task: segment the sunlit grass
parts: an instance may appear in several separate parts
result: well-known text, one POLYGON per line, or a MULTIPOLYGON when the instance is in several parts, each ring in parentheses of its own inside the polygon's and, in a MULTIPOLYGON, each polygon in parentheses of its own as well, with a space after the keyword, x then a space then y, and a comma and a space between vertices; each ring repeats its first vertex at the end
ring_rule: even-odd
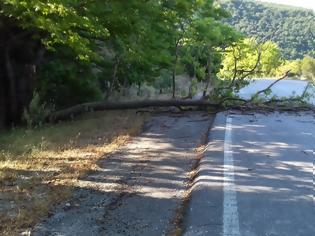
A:
POLYGON ((88 114, 75 121, 42 127, 32 130, 19 129, 13 130, 0 136, 0 235, 16 235, 23 230, 30 228, 43 217, 47 215, 53 205, 66 199, 70 196, 75 182, 78 177, 84 176, 88 171, 97 169, 96 161, 114 151, 131 137, 139 132, 146 118, 146 115, 138 115, 133 111, 113 111, 111 112, 101 112, 88 114))

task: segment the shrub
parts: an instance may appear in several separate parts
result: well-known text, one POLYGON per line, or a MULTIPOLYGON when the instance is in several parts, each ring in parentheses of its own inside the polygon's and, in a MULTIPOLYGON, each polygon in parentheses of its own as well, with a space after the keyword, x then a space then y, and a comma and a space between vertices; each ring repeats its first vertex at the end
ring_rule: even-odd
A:
POLYGON ((41 70, 40 75, 40 79, 39 90, 40 96, 45 102, 55 104, 56 108, 58 109, 67 107, 86 102, 94 101, 99 100, 103 97, 99 86, 97 80, 96 75, 93 74, 91 65, 87 65, 79 62, 74 61, 70 62, 65 60, 59 59, 54 59, 47 63, 41 70))

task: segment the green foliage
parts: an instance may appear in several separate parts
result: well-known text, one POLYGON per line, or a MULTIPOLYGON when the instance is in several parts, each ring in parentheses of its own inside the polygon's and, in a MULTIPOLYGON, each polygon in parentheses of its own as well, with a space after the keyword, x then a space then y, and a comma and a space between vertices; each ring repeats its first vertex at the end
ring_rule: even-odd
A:
POLYGON ((301 62, 301 72, 304 77, 311 81, 315 82, 315 59, 309 56, 305 56, 301 62))
POLYGON ((261 77, 265 77, 273 75, 275 70, 281 63, 281 55, 280 50, 276 44, 270 41, 268 41, 262 44, 258 43, 254 38, 247 38, 242 40, 227 48, 225 52, 223 53, 224 57, 223 62, 223 68, 220 70, 219 77, 225 79, 237 79, 241 78, 247 74, 246 78, 261 77))
POLYGON ((264 76, 272 76, 277 67, 280 66, 282 60, 281 51, 277 44, 271 41, 268 41, 260 45, 261 49, 260 48, 262 55, 261 54, 261 59, 260 66, 261 72, 260 74, 264 76))
POLYGON ((227 21, 232 25, 248 37, 256 37, 259 42, 272 41, 278 44, 282 52, 285 59, 302 59, 304 55, 308 54, 314 57, 314 32, 315 34, 314 22, 315 16, 313 11, 305 9, 293 7, 286 7, 279 5, 246 0, 221 0, 224 8, 232 12, 232 17, 227 21))
POLYGON ((281 65, 277 67, 277 68, 274 72, 273 76, 281 76, 283 75, 288 71, 292 72, 290 73, 292 74, 300 76, 301 74, 301 61, 299 60, 284 60, 281 64, 281 65))
POLYGON ((41 78, 39 86, 40 95, 42 99, 50 104, 54 104, 58 108, 62 108, 67 107, 86 102, 100 100, 102 97, 96 75, 93 75, 92 71, 92 67, 88 64, 82 62, 74 61, 70 61, 65 58, 61 59, 55 58, 49 62, 41 69, 40 74, 41 78))
MULTIPOLYGON (((213 90, 220 82, 216 76, 221 68, 222 57, 221 52, 241 37, 230 25, 221 22, 230 15, 213 0, 186 0, 158 1, 130 0, 126 1, 94 0, 2 0, 0 4, 0 50, 7 50, 8 57, 0 56, 0 72, 6 72, 5 81, 13 80, 18 86, 23 83, 20 74, 8 73, 4 65, 11 64, 11 68, 18 68, 22 71, 26 68, 33 68, 32 74, 28 77, 29 81, 37 80, 37 90, 41 99, 41 104, 54 104, 58 109, 85 102, 108 98, 116 90, 133 85, 152 84, 163 91, 169 87, 177 72, 189 73, 192 82, 196 78, 207 85, 205 89, 213 90), (23 53, 23 60, 18 57, 23 53)), ((18 90, 14 94, 10 94, 8 104, 18 96, 18 90)), ((10 91, 10 83, 5 86, 10 91)), ((17 112, 17 108, 11 111, 17 112)))
MULTIPOLYGON (((213 92, 217 86, 218 81, 217 74, 221 68, 222 57, 220 52, 237 40, 241 37, 233 28, 221 22, 223 19, 229 16, 227 12, 221 9, 218 5, 214 4, 211 9, 206 3, 199 11, 198 10, 190 22, 189 28, 186 32, 180 52, 180 60, 185 70, 186 74, 188 74, 190 78, 196 78, 200 82, 205 82, 204 95, 209 92, 209 95, 213 96, 213 92)), ((193 89, 193 83, 191 87, 193 89)))
POLYGON ((108 34, 108 30, 101 24, 100 24, 98 12, 93 9, 89 8, 85 5, 89 1, 53 0, 48 2, 45 0, 29 0, 25 1, 15 0, 3 0, 0 4, 0 15, 13 19, 18 26, 33 33, 34 37, 39 38, 46 47, 51 50, 55 50, 57 45, 66 45, 73 49, 76 53, 78 58, 82 60, 86 60, 97 55, 92 49, 93 45, 91 38, 105 38, 108 34))
POLYGON ((285 72, 290 70, 291 74, 307 79, 307 80, 315 82, 315 59, 310 56, 306 55, 302 60, 287 60, 283 61, 281 65, 275 70, 274 75, 275 76, 279 76, 284 74, 285 72))
POLYGON ((161 92, 159 93, 163 93, 163 92, 171 87, 171 79, 170 72, 167 70, 161 70, 159 77, 155 79, 153 84, 154 88, 158 89, 161 92))

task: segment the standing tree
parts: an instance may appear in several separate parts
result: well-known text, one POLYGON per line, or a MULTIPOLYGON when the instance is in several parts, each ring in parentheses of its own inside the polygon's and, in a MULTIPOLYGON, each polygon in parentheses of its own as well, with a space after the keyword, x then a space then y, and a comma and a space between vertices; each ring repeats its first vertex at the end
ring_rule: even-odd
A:
POLYGON ((200 9, 195 16, 190 32, 190 37, 185 46, 191 48, 185 53, 187 60, 185 62, 187 70, 193 70, 199 81, 205 82, 205 87, 203 93, 204 98, 207 94, 211 96, 217 85, 217 74, 221 68, 221 54, 220 52, 230 45, 240 37, 230 26, 221 23, 221 19, 228 16, 227 12, 218 7, 213 6, 209 11, 206 7, 200 9))
POLYGON ((315 59, 309 56, 305 56, 301 62, 301 71, 303 76, 309 80, 315 82, 315 59))
POLYGON ((250 82, 248 79, 256 77, 269 76, 273 74, 275 70, 281 63, 281 57, 280 51, 276 44, 269 41, 260 45, 254 38, 247 38, 238 42, 227 48, 223 55, 223 68, 220 70, 219 75, 224 85, 224 93, 230 94, 232 92, 239 91, 242 87, 246 85, 250 82))
POLYGON ((0 29, 1 33, 0 42, 0 48, 2 52, 0 59, 1 84, 0 105, 1 122, 0 126, 7 125, 18 122, 23 111, 23 107, 25 107, 31 99, 33 91, 36 85, 37 68, 42 61, 45 51, 49 50, 52 51, 63 45, 69 47, 74 53, 75 57, 79 60, 90 60, 98 56, 94 51, 95 44, 92 38, 104 38, 108 36, 108 30, 99 23, 98 16, 88 9, 84 8, 84 4, 77 1, 61 1, 53 0, 49 2, 42 0, 19 1, 3 0, 0 4, 0 29))

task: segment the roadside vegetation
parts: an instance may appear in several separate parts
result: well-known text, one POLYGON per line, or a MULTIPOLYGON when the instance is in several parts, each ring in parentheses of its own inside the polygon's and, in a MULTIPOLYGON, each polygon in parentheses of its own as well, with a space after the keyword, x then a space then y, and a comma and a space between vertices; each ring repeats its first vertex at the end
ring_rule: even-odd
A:
MULTIPOLYGON (((140 131, 146 117, 133 111, 114 111, 93 112, 115 107, 122 100, 126 109, 136 98, 147 102, 148 98, 165 100, 181 109, 181 103, 193 102, 196 107, 214 104, 221 109, 232 107, 262 104, 267 106, 266 101, 261 101, 259 95, 270 93, 270 88, 260 91, 247 101, 236 96, 237 92, 257 77, 298 78, 304 78, 314 85, 315 63, 313 52, 299 48, 298 58, 286 51, 271 38, 263 40, 245 35, 226 22, 233 15, 216 1, 206 0, 142 1, 138 0, 118 1, 108 1, 32 0, 24 1, 2 0, 0 4, 0 62, 0 165, 0 234, 13 235, 31 226, 48 213, 50 208, 70 196, 75 181, 89 171, 95 169, 97 160, 114 151, 131 137, 140 131), (59 119, 69 121, 64 123, 58 123, 59 119), (82 118, 74 116, 85 113, 82 118), (201 99, 195 102, 189 99, 201 99)), ((293 98, 285 103, 302 101, 304 97, 293 98)), ((290 38, 292 48, 294 38, 290 38)))
POLYGON ((137 95, 142 95, 142 86, 149 85, 161 93, 170 92, 171 98, 181 98, 183 94, 176 87, 178 75, 188 76, 190 81, 189 92, 185 97, 192 97, 194 92, 202 92, 203 96, 215 101, 229 95, 248 83, 244 78, 274 76, 281 76, 290 70, 291 74, 313 76, 312 68, 304 64, 314 64, 311 51, 303 51, 309 54, 301 61, 290 61, 283 53, 283 48, 271 41, 247 38, 225 22, 232 16, 228 11, 221 7, 218 2, 210 0, 197 1, 193 0, 161 1, 144 1, 134 0, 126 2, 100 1, 78 1, 56 0, 48 2, 42 0, 22 1, 3 0, 0 4, 1 33, 0 48, 4 52, 0 57, 1 84, 0 89, 0 126, 4 128, 27 123, 31 125, 44 122, 46 116, 55 111, 87 102, 112 100, 118 98, 113 95, 119 91, 122 95, 132 87, 137 87, 137 95), (231 78, 233 83, 228 82, 231 78))
POLYGON ((0 136, 0 235, 18 235, 23 230, 27 230, 42 218, 47 215, 52 206, 70 197, 72 189, 76 188, 76 180, 85 175, 90 171, 97 170, 97 161, 111 153, 141 131, 144 122, 147 116, 138 114, 134 111, 117 111, 113 112, 102 112, 85 115, 74 121, 55 125, 47 125, 33 129, 15 129, 0 136))

